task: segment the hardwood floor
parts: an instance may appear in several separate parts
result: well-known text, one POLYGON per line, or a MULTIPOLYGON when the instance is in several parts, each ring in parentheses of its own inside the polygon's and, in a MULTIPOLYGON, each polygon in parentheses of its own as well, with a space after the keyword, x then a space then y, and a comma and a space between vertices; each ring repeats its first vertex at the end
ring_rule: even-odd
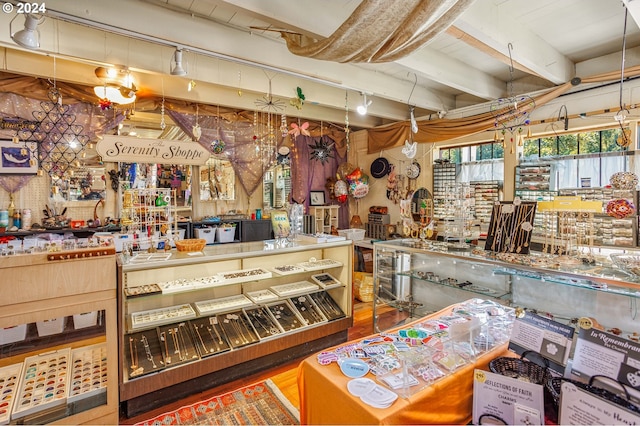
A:
MULTIPOLYGON (((188 397, 168 405, 131 418, 120 418, 120 425, 133 424, 176 409, 182 406, 187 405, 218 395, 223 394, 254 383, 268 379, 272 380, 293 405, 299 408, 299 399, 297 381, 297 367, 303 358, 287 363, 228 383, 188 397)), ((348 340, 358 339, 373 334, 373 307, 372 302, 356 302, 354 306, 354 325, 348 331, 348 340)))

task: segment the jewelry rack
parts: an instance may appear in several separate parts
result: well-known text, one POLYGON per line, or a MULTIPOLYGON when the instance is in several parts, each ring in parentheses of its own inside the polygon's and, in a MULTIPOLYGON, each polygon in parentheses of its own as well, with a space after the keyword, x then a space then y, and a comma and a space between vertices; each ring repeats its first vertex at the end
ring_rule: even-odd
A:
POLYGON ((513 202, 499 202, 494 205, 490 224, 485 245, 485 250, 502 253, 508 253, 529 254, 531 237, 536 209, 536 203, 517 200, 513 202))
POLYGON ((306 325, 302 317, 297 313, 288 300, 283 300, 266 306, 267 308, 285 332, 299 329, 306 325))
POLYGON ((449 183, 445 188, 445 192, 444 196, 445 202, 442 219, 444 230, 444 241, 449 243, 448 247, 454 249, 464 249, 470 246, 465 242, 471 238, 470 218, 468 216, 473 200, 470 187, 468 183, 449 183))
POLYGON ((126 354, 128 365, 128 374, 129 378, 133 378, 149 374, 165 368, 164 358, 157 329, 152 329, 128 335, 128 339, 125 340, 126 354))
POLYGON ((302 295, 297 297, 293 297, 288 299, 295 308, 302 318, 307 325, 313 325, 328 321, 313 301, 309 295, 302 295))
POLYGON ((175 192, 168 188, 143 188, 141 189, 125 189, 123 193, 123 200, 120 223, 123 233, 136 233, 140 237, 139 248, 144 249, 150 247, 153 243, 153 239, 165 236, 169 238, 178 235, 175 196, 175 192))

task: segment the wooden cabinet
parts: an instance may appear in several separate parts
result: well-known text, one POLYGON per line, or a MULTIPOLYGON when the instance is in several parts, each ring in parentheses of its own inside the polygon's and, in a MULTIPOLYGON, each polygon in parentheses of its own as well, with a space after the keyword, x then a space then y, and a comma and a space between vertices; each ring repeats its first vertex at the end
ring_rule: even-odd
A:
MULTIPOLYGON (((50 424, 118 424, 118 391, 116 273, 115 254, 97 256, 94 250, 90 258, 55 260, 72 252, 38 253, 3 257, 0 263, 0 293, 0 371, 6 371, 17 365, 24 365, 15 390, 11 423, 50 424), (55 390, 40 393, 38 400, 35 393, 28 394, 29 376, 46 364, 48 369, 46 373, 49 381, 55 380, 55 390), (90 369, 86 371, 75 370, 79 364, 90 369)), ((8 420, 0 415, 0 424, 8 420)))
POLYGON ((338 229, 338 214, 340 206, 334 205, 329 206, 317 206, 309 208, 309 213, 314 219, 315 229, 315 233, 323 233, 330 234, 333 226, 333 228, 338 229))
POLYGON ((159 262, 131 262, 123 265, 119 258, 120 325, 120 397, 124 414, 131 416, 189 395, 256 372, 293 358, 306 355, 346 340, 348 328, 352 325, 352 301, 351 278, 353 252, 351 240, 319 244, 269 240, 234 244, 233 249, 223 245, 208 246, 195 256, 188 253, 172 252, 170 257, 159 262), (338 282, 321 279, 326 273, 338 282), (307 303, 308 307, 298 307, 298 303, 307 303))

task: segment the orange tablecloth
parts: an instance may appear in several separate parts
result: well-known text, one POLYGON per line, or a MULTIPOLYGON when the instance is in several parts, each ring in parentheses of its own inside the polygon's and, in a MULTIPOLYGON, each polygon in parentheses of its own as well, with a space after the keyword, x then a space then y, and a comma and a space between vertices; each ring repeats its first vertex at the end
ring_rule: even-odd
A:
MULTIPOLYGON (((388 408, 382 409, 371 407, 349 393, 347 389, 347 382, 351 379, 343 375, 336 363, 324 366, 319 364, 316 355, 306 358, 298 367, 298 383, 300 398, 300 412, 301 424, 315 425, 336 424, 354 424, 363 425, 386 424, 468 424, 472 418, 473 382, 473 372, 475 368, 486 369, 491 360, 507 353, 507 342, 478 357, 476 364, 469 364, 413 395, 407 399, 400 397, 388 408)), ((451 307, 413 322, 419 322, 451 312, 451 307)), ((407 328, 412 324, 407 324, 398 328, 407 328)), ((367 377, 375 379, 370 372, 367 377)))

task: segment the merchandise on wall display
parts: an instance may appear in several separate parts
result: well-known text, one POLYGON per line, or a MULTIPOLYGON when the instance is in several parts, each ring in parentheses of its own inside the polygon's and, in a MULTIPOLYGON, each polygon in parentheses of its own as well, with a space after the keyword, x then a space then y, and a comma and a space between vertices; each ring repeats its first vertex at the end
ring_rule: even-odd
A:
POLYGON ((612 187, 616 189, 629 190, 636 190, 638 183, 638 177, 635 173, 629 172, 618 172, 613 174, 610 178, 610 183, 612 187))
POLYGON ((490 224, 485 245, 485 250, 489 250, 493 252, 499 252, 525 254, 529 253, 534 220, 537 204, 534 202, 525 202, 514 200, 514 202, 499 202, 494 205, 490 224))
POLYGON ((380 157, 373 161, 370 167, 370 172, 372 177, 378 179, 382 178, 387 175, 388 175, 391 170, 391 166, 386 158, 380 157))

